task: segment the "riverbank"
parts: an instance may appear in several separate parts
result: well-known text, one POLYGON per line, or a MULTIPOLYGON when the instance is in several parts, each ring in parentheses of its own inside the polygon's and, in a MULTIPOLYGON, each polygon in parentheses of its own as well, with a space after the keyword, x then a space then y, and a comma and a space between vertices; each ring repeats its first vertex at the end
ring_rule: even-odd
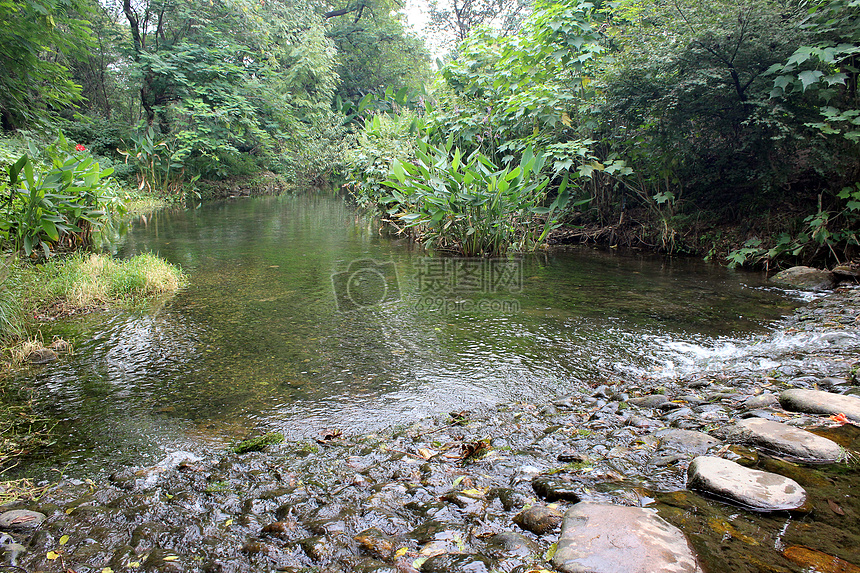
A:
POLYGON ((0 338, 10 343, 4 350, 4 369, 26 361, 41 362, 56 359, 56 352, 68 352, 67 344, 55 341, 44 342, 39 325, 53 319, 110 308, 131 308, 174 293, 187 283, 187 278, 179 268, 150 253, 138 255, 122 262, 107 255, 80 252, 66 257, 53 259, 41 265, 34 265, 12 261, 7 262, 0 286, 0 299, 3 321, 0 338))
POLYGON ((855 392, 860 353, 860 290, 845 289, 809 303, 746 349, 715 348, 713 366, 679 377, 668 367, 634 380, 609 372, 596 372, 592 385, 573 395, 547 399, 547 403, 519 403, 462 411, 373 434, 346 436, 334 428, 311 441, 269 445, 262 451, 201 459, 190 453, 174 452, 155 467, 119 471, 103 482, 63 480, 38 500, 20 501, 0 508, 35 510, 34 518, 7 526, 6 557, 29 571, 345 571, 376 572, 533 571, 552 570, 562 513, 584 502, 651 508, 685 535, 704 571, 808 571, 809 559, 831 556, 856 565, 860 560, 860 503, 850 493, 860 486, 856 463, 860 431, 854 424, 782 409, 777 395, 789 388, 820 388, 843 394, 855 392), (709 453, 792 478, 806 490, 809 503, 796 511, 751 512, 686 489, 687 467, 694 456, 709 453), (724 428, 747 416, 779 420, 836 440, 848 455, 837 463, 810 465, 768 456, 761 448, 732 443, 724 428))

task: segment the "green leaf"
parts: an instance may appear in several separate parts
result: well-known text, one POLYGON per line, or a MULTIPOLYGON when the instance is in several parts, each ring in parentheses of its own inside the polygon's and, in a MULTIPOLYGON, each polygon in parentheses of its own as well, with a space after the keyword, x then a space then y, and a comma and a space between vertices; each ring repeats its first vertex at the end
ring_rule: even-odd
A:
POLYGON ((801 82, 803 87, 804 92, 810 86, 818 82, 820 78, 824 75, 822 71, 816 70, 807 70, 798 74, 798 78, 801 82))

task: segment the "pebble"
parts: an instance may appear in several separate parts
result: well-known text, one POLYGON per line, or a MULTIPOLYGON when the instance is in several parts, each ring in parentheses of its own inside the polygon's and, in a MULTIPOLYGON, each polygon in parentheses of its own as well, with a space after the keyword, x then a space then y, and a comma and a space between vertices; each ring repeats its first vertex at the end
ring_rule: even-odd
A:
POLYGON ((806 492, 797 482, 774 473, 751 469, 729 460, 710 456, 701 456, 694 459, 688 469, 687 488, 706 492, 718 498, 752 510, 764 512, 799 509, 806 503, 806 492))
POLYGON ((656 510, 597 503, 579 503, 565 513, 556 553, 551 561, 555 568, 564 573, 695 573, 700 571, 696 558, 685 536, 681 531, 658 516, 656 510))

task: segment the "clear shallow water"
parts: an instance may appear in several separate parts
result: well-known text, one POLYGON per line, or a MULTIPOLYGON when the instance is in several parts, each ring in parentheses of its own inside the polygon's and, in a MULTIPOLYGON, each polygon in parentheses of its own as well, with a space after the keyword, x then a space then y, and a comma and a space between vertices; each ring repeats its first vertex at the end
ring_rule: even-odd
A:
POLYGON ((584 384, 672 376, 729 358, 747 357, 748 337, 764 332, 768 323, 796 306, 782 294, 759 288, 762 276, 731 271, 697 261, 639 257, 583 249, 531 255, 498 264, 477 260, 446 268, 404 240, 381 236, 371 220, 356 215, 340 199, 324 196, 249 199, 210 205, 191 210, 162 212, 135 226, 119 247, 121 257, 150 250, 183 267, 190 277, 189 288, 148 311, 91 315, 57 324, 53 331, 74 341, 74 356, 27 373, 55 415, 63 420, 61 441, 47 465, 67 464, 71 473, 107 470, 123 463, 147 463, 171 449, 205 449, 247 437, 252 431, 279 430, 294 439, 332 427, 351 433, 365 432, 437 413, 514 400, 546 400, 584 384), (376 300, 383 304, 344 311, 342 307, 376 300), (475 272, 485 272, 483 284, 474 283, 475 272))

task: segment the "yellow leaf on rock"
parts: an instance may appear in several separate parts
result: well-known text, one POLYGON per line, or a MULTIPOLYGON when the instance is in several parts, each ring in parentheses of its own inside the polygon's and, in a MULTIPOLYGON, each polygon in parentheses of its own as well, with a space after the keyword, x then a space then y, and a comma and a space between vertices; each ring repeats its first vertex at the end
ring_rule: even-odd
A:
POLYGON ((420 448, 419 450, 418 448, 418 453, 423 459, 428 460, 432 457, 435 453, 428 449, 424 448, 420 448))
POLYGON ((407 553, 408 549, 407 547, 405 547, 398 549, 394 554, 394 558, 396 559, 402 556, 407 553))
POLYGON ((114 573, 114 571, 109 567, 104 567, 106 568, 102 569, 101 573, 114 573))
POLYGON ((47 552, 46 557, 47 559, 52 561, 57 559, 60 555, 60 554, 54 551, 51 551, 47 552))
POLYGON ((225 521, 225 526, 229 526, 233 524, 233 519, 229 519, 225 521))
POLYGON ((137 568, 141 566, 140 562, 135 561, 127 563, 127 566, 133 568, 137 568))
POLYGON ((179 557, 175 555, 168 555, 163 558, 163 561, 168 562, 170 562, 175 561, 179 559, 179 557))
POLYGON ((68 535, 64 535, 60 537, 59 544, 62 546, 67 544, 70 538, 68 535))

